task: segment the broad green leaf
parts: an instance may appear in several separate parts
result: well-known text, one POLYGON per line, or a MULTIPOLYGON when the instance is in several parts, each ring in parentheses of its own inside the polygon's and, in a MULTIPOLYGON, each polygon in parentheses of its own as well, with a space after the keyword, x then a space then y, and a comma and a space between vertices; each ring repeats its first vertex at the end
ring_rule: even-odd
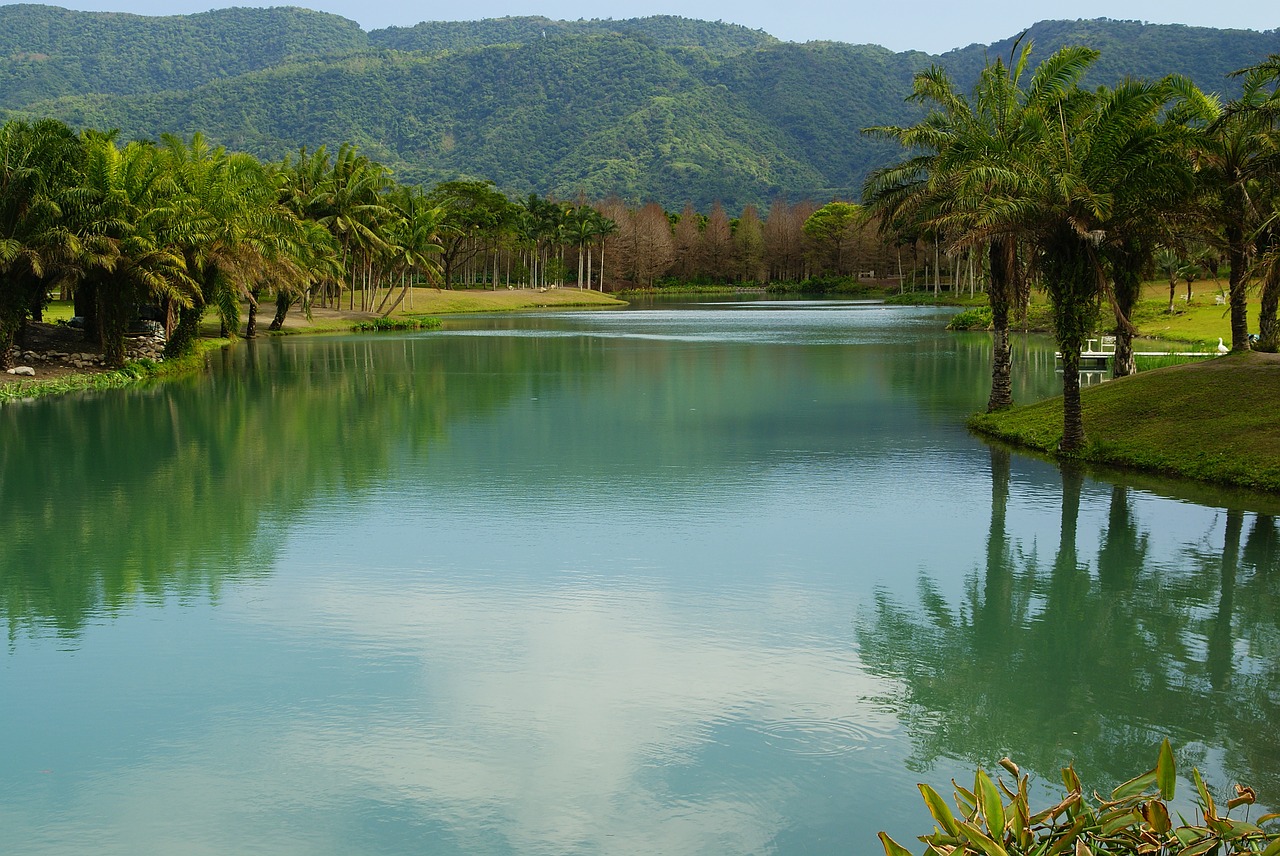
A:
POLYGON ((1167 833, 1171 827, 1171 823, 1167 809, 1163 803, 1156 799, 1152 799, 1143 805, 1143 814, 1148 824, 1155 833, 1163 835, 1167 833))
POLYGON ((1201 798, 1201 807, 1204 813, 1206 820, 1216 819, 1216 808, 1213 799, 1206 786, 1198 770, 1193 768, 1192 773, 1192 777, 1201 798))
POLYGON ((1181 826, 1173 830, 1175 836, 1182 845, 1187 846, 1199 840, 1205 835, 1209 833, 1209 830, 1197 827, 1181 826))
POLYGON ((999 790, 991 778, 982 769, 978 769, 975 779, 975 791, 979 797, 989 833, 996 838, 1002 837, 1005 825, 1005 817, 1002 797, 999 790))
POLYGON ((886 856, 913 856, 910 851, 900 845, 884 832, 878 832, 878 836, 884 848, 886 856))
POLYGON ((971 842, 989 856, 1010 856, 1000 844, 984 833, 976 826, 967 822, 961 822, 960 826, 963 833, 971 842))
POLYGON ((1213 850, 1219 846, 1220 842, 1214 838, 1210 837, 1184 848, 1178 852, 1177 856, 1200 856, 1213 850))
POLYGON ((947 833, 953 836, 960 835, 960 830, 958 824, 951 811, 941 796, 927 784, 919 783, 918 787, 931 814, 947 833))
POLYGON ((972 818, 977 810, 977 799, 974 794, 956 783, 953 778, 952 783, 955 789, 955 796, 957 805, 968 818, 972 818))
POLYGON ((1166 800, 1171 800, 1175 797, 1176 779, 1176 766, 1172 748, 1167 737, 1162 743, 1159 752, 1156 770, 1156 778, 1162 798, 1166 800))
POLYGON ((1112 800, 1118 800, 1142 794, 1157 782, 1158 774, 1157 769, 1152 769, 1116 787, 1111 794, 1112 800))
POLYGON ((1141 822, 1142 818, 1139 812, 1135 810, 1120 812, 1115 813, 1107 819, 1103 821, 1101 831, 1104 836, 1108 836, 1141 822))
POLYGON ((1272 841, 1262 853, 1261 856, 1280 856, 1280 838, 1277 838, 1272 841))
POLYGON ((1064 851, 1076 841, 1080 833, 1086 825, 1082 819, 1077 819, 1072 824, 1057 840, 1048 850, 1044 851, 1044 856, 1055 856, 1064 851))
POLYGON ((1062 768, 1062 779, 1066 788, 1070 792, 1082 792, 1083 790, 1078 774, 1074 770, 1073 764, 1066 767, 1062 768))

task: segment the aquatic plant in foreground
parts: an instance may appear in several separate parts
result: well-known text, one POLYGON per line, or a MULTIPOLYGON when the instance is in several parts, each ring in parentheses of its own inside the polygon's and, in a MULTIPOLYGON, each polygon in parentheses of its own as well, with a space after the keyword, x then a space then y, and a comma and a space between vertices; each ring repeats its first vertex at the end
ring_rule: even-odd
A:
MULTIPOLYGON (((1174 798, 1177 779, 1173 752, 1167 738, 1160 747, 1156 767, 1118 786, 1108 799, 1087 796, 1072 765, 1061 770, 1068 793, 1059 803, 1031 814, 1028 797, 1029 778, 1007 757, 999 764, 1015 778, 1016 792, 978 768, 972 791, 953 782, 958 815, 953 813, 943 798, 927 784, 917 785, 937 825, 933 833, 919 837, 927 845, 924 856, 1093 856, 1100 853, 1116 856, 1231 856, 1237 854, 1280 856, 1280 830, 1263 828, 1280 818, 1280 814, 1266 814, 1254 822, 1229 817, 1234 808, 1253 805, 1257 797, 1252 788, 1236 785, 1236 796, 1226 802, 1226 813, 1221 815, 1198 770, 1192 769, 1197 814, 1190 822, 1179 814, 1176 826, 1167 804, 1174 798)), ((882 832, 878 834, 887 856, 912 856, 911 852, 882 832)))

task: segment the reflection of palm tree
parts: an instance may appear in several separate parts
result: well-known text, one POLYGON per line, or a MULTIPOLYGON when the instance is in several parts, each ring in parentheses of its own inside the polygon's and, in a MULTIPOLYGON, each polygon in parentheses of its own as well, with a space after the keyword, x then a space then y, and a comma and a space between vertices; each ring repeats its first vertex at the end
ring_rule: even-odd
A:
POLYGON ((1006 515, 1008 500, 1010 472, 1010 452, 1005 448, 993 445, 990 450, 992 478, 992 510, 987 542, 987 560, 982 601, 974 614, 975 633, 989 644, 998 644, 1006 638, 1011 620, 1011 600, 1013 591, 1012 566, 1010 559, 1010 546, 1006 531, 1006 515))
MULTIPOLYGON (((987 765, 1005 753, 1046 777, 1072 759, 1096 776, 1120 781, 1148 757, 1154 732, 1169 731, 1181 742, 1198 741, 1223 749, 1223 766, 1240 780, 1275 785, 1280 754, 1271 737, 1280 727, 1280 711, 1274 703, 1274 687, 1280 680, 1280 579, 1259 572, 1237 583, 1240 553, 1241 514, 1231 513, 1225 550, 1212 547, 1188 574, 1148 566, 1148 545, 1125 489, 1113 489, 1109 519, 1099 552, 1097 586, 1076 544, 1084 474, 1068 467, 1063 473, 1060 539, 1052 566, 1040 574, 1034 552, 1028 557, 1006 532, 1007 477, 1003 456, 992 454, 992 516, 985 567, 972 576, 960 605, 950 604, 930 578, 922 578, 919 607, 907 609, 880 593, 872 613, 856 625, 861 655, 869 670, 893 680, 901 688, 889 701, 915 744, 911 766, 926 769, 941 755, 987 765)), ((1253 555, 1267 556, 1265 544, 1277 535, 1269 520, 1258 522, 1253 555)))
POLYGON ((1277 528, 1275 519, 1271 515, 1257 514, 1244 548, 1244 562, 1252 568, 1256 574, 1265 577, 1280 566, 1280 532, 1277 528))
POLYGON ((1135 576, 1145 562, 1148 549, 1148 540, 1146 535, 1139 534, 1126 487, 1120 484, 1113 484, 1108 523, 1103 538, 1098 558, 1098 573, 1100 585, 1104 591, 1122 592, 1132 587, 1135 576))
POLYGON ((1208 637, 1207 664, 1210 682, 1214 689, 1223 689, 1230 677, 1232 666, 1232 652, 1233 642, 1232 623, 1233 603, 1240 553, 1240 541, 1243 524, 1243 513, 1237 509, 1231 509, 1227 511, 1224 541, 1221 560, 1221 583, 1218 606, 1208 637))

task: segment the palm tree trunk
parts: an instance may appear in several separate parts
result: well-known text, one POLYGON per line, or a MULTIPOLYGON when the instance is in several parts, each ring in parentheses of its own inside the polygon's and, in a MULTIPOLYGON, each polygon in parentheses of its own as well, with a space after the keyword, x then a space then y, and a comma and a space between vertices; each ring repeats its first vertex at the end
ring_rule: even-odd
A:
POLYGON ((249 339, 256 338, 257 332, 258 290, 255 289, 249 296, 247 317, 246 320, 245 339, 249 339))
POLYGON ((1083 422, 1079 373, 1080 359, 1080 351, 1078 347, 1073 350, 1062 350, 1063 382, 1063 435, 1058 450, 1068 454, 1079 451, 1084 448, 1085 436, 1083 422))
POLYGON ((991 268, 991 286, 987 295, 993 318, 993 352, 992 383, 987 412, 994 412, 1007 409, 1012 406, 1010 315, 1012 298, 1015 293, 1014 282, 1017 275, 1016 258, 1016 246, 1012 240, 1005 239, 991 243, 988 252, 991 268))
POLYGON ((293 300, 284 289, 277 292, 276 303, 276 310, 272 321, 269 326, 269 330, 278 331, 282 329, 287 313, 293 302, 293 300))
POLYGON ((1248 338, 1246 280, 1246 256, 1243 245, 1244 241, 1239 229, 1230 229, 1228 233, 1228 260, 1230 265, 1229 286, 1229 299, 1231 320, 1232 352, 1249 351, 1250 345, 1248 338))
POLYGON ((1264 281, 1260 300, 1259 323, 1259 340, 1256 350, 1272 353, 1280 352, 1280 322, 1277 317, 1277 311, 1280 304, 1280 261, 1276 261, 1269 270, 1264 281))

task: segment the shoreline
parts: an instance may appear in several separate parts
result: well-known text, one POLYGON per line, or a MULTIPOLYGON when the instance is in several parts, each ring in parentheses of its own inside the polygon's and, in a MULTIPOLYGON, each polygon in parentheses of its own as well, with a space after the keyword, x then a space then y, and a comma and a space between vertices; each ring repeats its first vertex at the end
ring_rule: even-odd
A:
MULTIPOLYGON (((1280 421, 1266 417, 1280 411, 1280 355, 1251 352, 1196 363, 1153 369, 1082 391, 1088 445, 1081 454, 1066 459, 1055 450, 1061 434, 1061 396, 994 414, 976 413, 966 421, 971 431, 985 439, 1057 462, 1069 461, 1155 479, 1172 478, 1221 489, 1257 492, 1270 497, 1280 496, 1280 421)), ((561 288, 541 292, 528 289, 497 291, 415 289, 413 308, 396 311, 388 322, 431 324, 435 316, 622 306, 627 302, 600 293, 561 288)), ((204 368, 208 355, 241 339, 198 338, 196 354, 173 362, 132 361, 123 370, 91 369, 29 379, 0 374, 0 405, 81 391, 122 388, 146 382, 182 376, 204 368)), ((259 337, 344 333, 380 318, 376 313, 316 307, 309 318, 294 309, 280 331, 267 331, 271 313, 258 310, 259 337)))
POLYGON ((1062 433, 1062 397, 1058 396, 997 413, 978 413, 966 422, 973 432, 1060 462, 1074 461, 1158 477, 1174 477, 1198 483, 1280 496, 1280 372, 1280 355, 1253 351, 1156 369, 1081 390, 1087 444, 1082 452, 1065 457, 1056 450, 1062 433))
MULTIPOLYGON (((216 337, 217 323, 205 321, 204 334, 196 340, 196 354, 174 361, 130 360, 122 370, 90 365, 71 369, 46 355, 38 361, 42 365, 33 378, 0 372, 0 405, 83 391, 125 388, 139 383, 184 375, 201 368, 208 353, 244 341, 244 336, 216 337)), ((543 291, 528 289, 481 290, 414 288, 413 309, 400 308, 388 318, 391 323, 404 322, 406 330, 414 321, 424 328, 431 326, 435 316, 581 308, 623 307, 627 302, 603 293, 557 286, 543 291)), ((374 330, 357 330, 357 325, 376 323, 381 316, 374 312, 316 307, 308 318, 296 306, 290 310, 280 331, 267 330, 275 311, 273 304, 265 304, 257 310, 258 338, 277 336, 369 332, 374 330)), ((45 352, 97 352, 75 337, 63 337, 64 341, 44 348, 45 352)), ((60 313, 55 310, 49 313, 55 320, 60 313)), ((246 305, 241 319, 248 316, 246 305)), ((41 327, 58 329, 47 324, 41 327)))

